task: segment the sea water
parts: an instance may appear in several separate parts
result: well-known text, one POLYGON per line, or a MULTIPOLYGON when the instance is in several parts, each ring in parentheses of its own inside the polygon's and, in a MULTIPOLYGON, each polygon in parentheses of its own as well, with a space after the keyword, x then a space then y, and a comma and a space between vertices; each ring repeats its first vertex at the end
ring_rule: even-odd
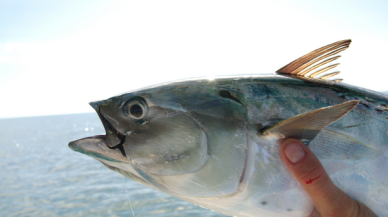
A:
MULTIPOLYGON (((68 148, 69 141, 91 136, 104 134, 104 129, 96 114, 92 113, 82 114, 36 117, 4 119, 0 119, 0 216, 37 216, 41 217, 46 216, 122 216, 131 217, 132 213, 123 184, 122 176, 110 170, 97 161, 87 156, 73 151, 68 148)), ((128 195, 131 201, 134 213, 137 217, 146 216, 225 216, 221 214, 205 209, 152 189, 125 178, 128 195)))

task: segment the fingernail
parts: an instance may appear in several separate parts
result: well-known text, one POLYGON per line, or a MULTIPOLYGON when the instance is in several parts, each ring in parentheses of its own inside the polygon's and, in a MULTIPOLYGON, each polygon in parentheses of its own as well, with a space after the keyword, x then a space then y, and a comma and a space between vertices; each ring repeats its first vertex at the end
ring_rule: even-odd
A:
POLYGON ((292 163, 296 163, 300 161, 305 155, 305 151, 303 149, 298 143, 293 143, 293 142, 288 144, 284 151, 287 157, 292 163))

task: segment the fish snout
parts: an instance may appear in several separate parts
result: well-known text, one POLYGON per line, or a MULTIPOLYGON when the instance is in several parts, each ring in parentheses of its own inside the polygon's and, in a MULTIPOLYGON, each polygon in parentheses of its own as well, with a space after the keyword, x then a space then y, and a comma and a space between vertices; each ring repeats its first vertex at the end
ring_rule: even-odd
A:
POLYGON ((78 140, 73 141, 69 143, 68 147, 74 151, 84 154, 93 158, 97 160, 102 161, 106 164, 113 162, 116 163, 128 163, 128 161, 126 157, 121 153, 121 150, 117 149, 113 149, 107 146, 106 141, 106 136, 104 135, 99 135, 97 136, 89 137, 78 140))
POLYGON ((83 152, 87 150, 92 148, 90 147, 98 144, 102 143, 106 144, 105 140, 106 136, 104 135, 99 135, 95 136, 84 138, 70 142, 68 145, 71 150, 78 152, 85 153, 83 152))

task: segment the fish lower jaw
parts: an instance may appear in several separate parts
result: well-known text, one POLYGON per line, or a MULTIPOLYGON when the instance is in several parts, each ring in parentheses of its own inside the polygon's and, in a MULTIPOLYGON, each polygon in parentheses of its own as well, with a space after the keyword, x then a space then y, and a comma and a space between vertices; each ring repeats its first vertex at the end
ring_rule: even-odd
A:
POLYGON ((105 140, 106 136, 104 135, 97 135, 95 136, 87 137, 80 139, 72 141, 68 144, 68 146, 71 150, 76 151, 80 148, 80 144, 82 144, 88 141, 103 141, 105 144, 106 138, 105 140))

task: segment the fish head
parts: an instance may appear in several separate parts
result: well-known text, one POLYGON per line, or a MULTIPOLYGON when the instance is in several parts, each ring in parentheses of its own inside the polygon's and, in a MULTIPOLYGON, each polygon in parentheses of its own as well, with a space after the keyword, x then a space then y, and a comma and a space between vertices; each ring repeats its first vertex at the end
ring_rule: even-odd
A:
MULTIPOLYGON (((107 135, 87 138, 71 142, 68 146, 75 151, 85 154, 98 160, 109 168, 144 184, 168 193, 178 193, 171 190, 171 184, 162 181, 160 177, 194 174, 202 170, 209 162, 209 156, 225 153, 224 158, 233 158, 236 152, 221 150, 221 143, 231 141, 234 146, 236 142, 236 133, 241 133, 239 129, 243 127, 245 119, 245 111, 242 105, 232 98, 232 94, 227 90, 217 88, 213 86, 193 84, 179 85, 175 84, 128 93, 105 100, 90 103, 99 115, 107 135)), ((242 150, 236 160, 244 163, 245 150, 242 150)))

